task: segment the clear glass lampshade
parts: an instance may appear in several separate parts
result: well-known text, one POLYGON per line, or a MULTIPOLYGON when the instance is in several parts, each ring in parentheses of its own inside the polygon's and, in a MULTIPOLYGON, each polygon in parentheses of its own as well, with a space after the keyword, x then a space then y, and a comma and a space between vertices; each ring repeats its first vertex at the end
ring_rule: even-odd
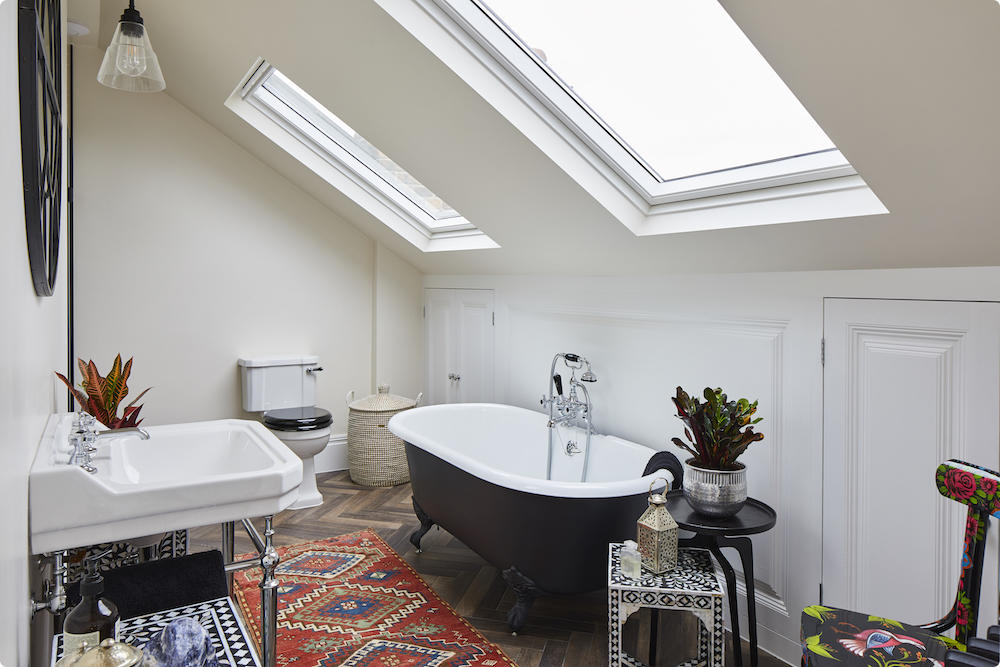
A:
POLYGON ((157 92, 165 89, 165 82, 156 56, 152 48, 146 28, 143 24, 127 21, 120 21, 116 28, 101 65, 97 78, 100 83, 109 87, 129 92, 157 92))

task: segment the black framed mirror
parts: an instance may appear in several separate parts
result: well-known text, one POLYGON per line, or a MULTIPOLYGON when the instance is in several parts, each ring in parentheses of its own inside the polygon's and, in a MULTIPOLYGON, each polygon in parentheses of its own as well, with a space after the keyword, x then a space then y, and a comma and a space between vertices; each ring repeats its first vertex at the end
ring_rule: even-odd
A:
POLYGON ((18 0, 18 36, 21 145, 24 204, 28 254, 34 289, 38 296, 51 296, 56 282, 59 251, 62 192, 62 156, 63 152, 61 8, 59 0, 18 0))

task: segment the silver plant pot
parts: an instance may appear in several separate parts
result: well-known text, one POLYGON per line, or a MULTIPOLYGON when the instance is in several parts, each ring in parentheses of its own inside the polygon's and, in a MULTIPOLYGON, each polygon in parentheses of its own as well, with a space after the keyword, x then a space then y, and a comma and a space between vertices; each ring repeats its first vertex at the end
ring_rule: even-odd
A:
POLYGON ((735 515, 743 506, 747 499, 746 467, 738 462, 739 468, 731 471, 706 469, 691 464, 690 459, 684 463, 685 471, 683 485, 683 492, 691 507, 697 512, 711 517, 722 518, 735 515))

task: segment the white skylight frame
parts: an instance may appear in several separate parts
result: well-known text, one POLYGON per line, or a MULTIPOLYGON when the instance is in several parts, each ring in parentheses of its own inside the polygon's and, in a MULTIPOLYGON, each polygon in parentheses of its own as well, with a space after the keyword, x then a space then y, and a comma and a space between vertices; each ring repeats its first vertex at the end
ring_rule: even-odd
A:
POLYGON ((400 182, 357 144, 348 125, 261 57, 225 102, 228 107, 305 165, 411 243, 425 252, 496 248, 500 246, 451 207, 437 215, 420 202, 420 196, 400 182))
POLYGON ((384 9, 569 173, 637 236, 887 213, 886 209, 839 150, 834 149, 664 181, 660 181, 638 155, 505 25, 479 0, 375 0, 384 9), (526 106, 543 124, 524 122, 526 106))

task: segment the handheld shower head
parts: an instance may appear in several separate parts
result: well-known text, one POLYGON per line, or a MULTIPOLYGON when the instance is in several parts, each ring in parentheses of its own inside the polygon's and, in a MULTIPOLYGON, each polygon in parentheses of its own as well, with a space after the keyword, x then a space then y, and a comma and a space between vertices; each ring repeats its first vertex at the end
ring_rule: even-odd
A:
POLYGON ((597 381, 597 377, 591 370, 588 365, 588 369, 581 375, 581 381, 584 382, 593 383, 597 381))

